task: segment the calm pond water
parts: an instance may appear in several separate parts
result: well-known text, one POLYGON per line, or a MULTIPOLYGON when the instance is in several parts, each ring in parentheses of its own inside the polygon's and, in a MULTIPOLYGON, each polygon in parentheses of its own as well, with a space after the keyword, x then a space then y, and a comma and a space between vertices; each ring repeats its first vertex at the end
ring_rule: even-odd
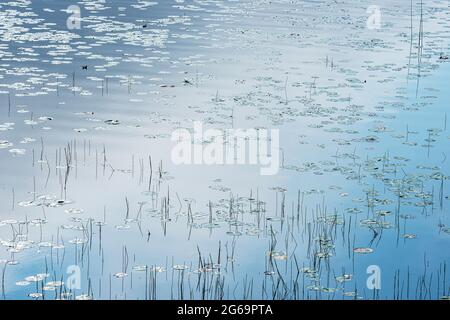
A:
MULTIPOLYGON (((68 8, 76 3, 66 0, 0 2, 0 255, 2 299, 449 299, 450 284, 447 264, 450 260, 449 171, 448 151, 450 135, 447 120, 450 105, 449 10, 447 1, 378 1, 378 9, 369 1, 273 1, 257 0, 79 1, 80 29, 69 29, 67 23, 77 22, 68 8), (171 156, 175 144, 171 135, 180 128, 193 129, 196 121, 211 129, 238 129, 279 130, 279 141, 280 168, 276 175, 262 176, 259 165, 176 165, 171 156), (369 25, 374 13, 380 13, 380 26, 369 25)), ((205 146, 212 141, 194 141, 205 146)))

